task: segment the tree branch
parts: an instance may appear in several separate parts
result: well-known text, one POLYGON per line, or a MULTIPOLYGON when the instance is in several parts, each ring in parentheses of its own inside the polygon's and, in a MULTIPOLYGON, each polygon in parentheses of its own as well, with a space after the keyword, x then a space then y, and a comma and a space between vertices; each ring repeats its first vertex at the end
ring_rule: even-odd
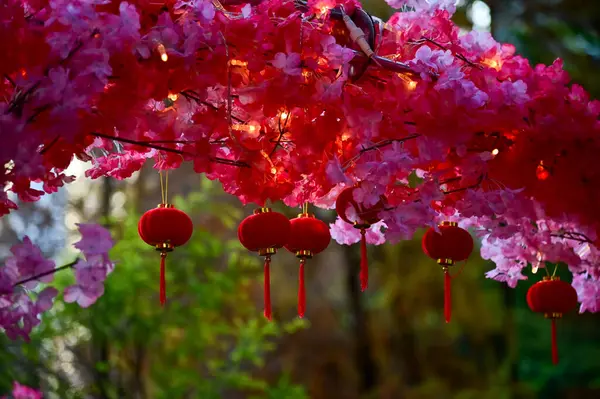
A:
POLYGON ((73 267, 79 260, 79 258, 78 258, 73 261, 69 263, 53 269, 36 275, 20 281, 16 282, 13 286, 16 286, 24 284, 33 281, 38 280, 38 279, 54 273, 65 269, 73 267))
MULTIPOLYGON (((102 138, 139 146, 144 147, 155 149, 161 151, 176 153, 182 155, 186 155, 192 157, 199 157, 199 155, 194 153, 176 149, 165 147, 151 143, 147 143, 125 138, 107 135, 97 132, 91 132, 90 135, 102 138)), ((213 162, 233 166, 241 167, 245 167, 249 168, 250 166, 247 162, 243 161, 238 161, 230 160, 225 158, 217 157, 209 157, 209 161, 213 162)))

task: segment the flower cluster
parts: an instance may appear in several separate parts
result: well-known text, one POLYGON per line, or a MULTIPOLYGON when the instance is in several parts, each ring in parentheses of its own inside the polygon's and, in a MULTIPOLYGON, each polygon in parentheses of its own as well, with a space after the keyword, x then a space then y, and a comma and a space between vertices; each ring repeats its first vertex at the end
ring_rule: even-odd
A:
POLYGON ((13 389, 10 397, 3 396, 2 399, 42 399, 43 396, 41 392, 33 388, 23 385, 22 385, 15 381, 13 384, 13 389))
POLYGON ((114 244, 108 230, 98 225, 78 224, 81 240, 73 245, 82 252, 84 258, 65 266, 55 269, 55 263, 45 258, 38 247, 34 245, 28 237, 24 237, 23 242, 10 248, 12 255, 0 269, 0 326, 11 339, 23 338, 27 340, 33 328, 40 323, 39 315, 52 308, 54 299, 58 294, 58 290, 48 285, 39 291, 40 283, 49 283, 53 281, 55 272, 72 266, 75 270, 76 284, 65 289, 64 298, 66 302, 76 302, 84 308, 93 304, 104 292, 104 281, 114 267, 107 254, 114 244))
MULTIPOLYGON (((44 181, 44 191, 49 193, 72 179, 63 173, 73 156, 93 163, 87 176, 127 178, 152 157, 160 169, 176 168, 184 161, 193 162, 195 171, 222 183, 224 189, 245 203, 281 200, 292 207, 307 201, 328 209, 344 186, 361 181, 356 200, 369 204, 385 196, 389 205, 382 214, 385 231, 371 230, 370 242, 394 241, 411 237, 416 230, 447 218, 475 227, 483 242, 482 255, 496 262, 497 268, 487 276, 515 285, 528 264, 560 261, 569 264, 584 310, 598 310, 598 234, 600 226, 600 169, 595 158, 600 149, 600 102, 592 101, 581 86, 571 85, 559 59, 549 66, 531 66, 511 45, 498 43, 486 32, 463 33, 450 19, 456 3, 450 0, 391 0, 387 3, 401 9, 384 24, 365 18, 357 0, 251 0, 171 0, 159 3, 146 0, 114 1, 95 0, 9 1, 0 9, 0 51, 5 58, 0 70, 0 124, 3 145, 0 150, 0 183, 26 201, 36 201, 44 192, 30 188, 32 181, 44 181), (362 28, 366 39, 354 41, 348 31, 362 28), (341 18, 351 15, 354 28, 341 18)), ((69 298, 85 304, 80 287, 101 287, 91 281, 101 280, 82 263, 78 268, 88 283, 69 290, 69 298)), ((338 242, 351 243, 357 237, 337 223, 332 230, 338 242)), ((0 191, 0 215, 17 207, 0 191)))

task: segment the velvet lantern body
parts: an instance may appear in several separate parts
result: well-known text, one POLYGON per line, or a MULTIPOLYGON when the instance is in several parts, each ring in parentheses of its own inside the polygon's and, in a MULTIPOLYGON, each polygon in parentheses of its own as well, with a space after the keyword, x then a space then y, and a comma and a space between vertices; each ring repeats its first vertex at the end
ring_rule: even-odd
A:
POLYGON ((329 228, 324 222, 307 213, 303 213, 290 221, 291 226, 291 230, 288 242, 284 247, 289 251, 293 253, 300 259, 299 274, 298 301, 298 316, 303 319, 305 312, 305 307, 306 301, 304 277, 304 269, 306 260, 323 251, 328 247, 331 239, 329 228))
POLYGON ((169 204, 160 204, 157 208, 151 209, 143 214, 138 224, 138 232, 143 241, 152 246, 161 253, 160 274, 160 301, 161 305, 165 305, 166 299, 165 261, 168 252, 172 251, 177 247, 184 245, 191 238, 193 231, 193 224, 189 216, 182 211, 169 204))
POLYGON ((271 256, 286 244, 290 236, 291 226, 290 222, 286 216, 278 212, 274 212, 269 208, 258 208, 254 213, 243 220, 238 227, 238 238, 244 247, 265 257, 264 268, 264 316, 271 321, 272 315, 270 289, 270 268, 271 256))
POLYGON ((377 203, 372 206, 366 206, 357 202, 354 198, 354 192, 359 187, 350 187, 345 189, 341 192, 336 200, 336 211, 339 217, 347 223, 351 224, 356 228, 360 230, 361 236, 361 257, 360 272, 361 290, 364 291, 368 288, 368 264, 366 240, 366 231, 371 225, 380 221, 379 214, 385 207, 385 202, 383 197, 377 203), (353 216, 348 216, 349 212, 353 216))
POLYGON ((551 319, 551 332, 552 360, 554 364, 558 364, 559 359, 556 335, 556 319, 562 318, 562 315, 571 311, 577 306, 577 293, 570 283, 562 281, 557 277, 552 277, 546 276, 543 280, 536 283, 528 289, 527 298, 527 303, 531 310, 538 313, 543 313, 545 317, 551 319))
POLYGON ((449 273, 449 267, 460 261, 467 260, 473 250, 474 244, 473 240, 469 232, 459 227, 457 223, 453 222, 443 222, 438 226, 439 232, 432 228, 427 231, 423 237, 422 242, 422 248, 426 255, 437 261, 437 263, 441 265, 444 272, 444 314, 446 323, 449 323, 451 319, 451 277, 449 273))

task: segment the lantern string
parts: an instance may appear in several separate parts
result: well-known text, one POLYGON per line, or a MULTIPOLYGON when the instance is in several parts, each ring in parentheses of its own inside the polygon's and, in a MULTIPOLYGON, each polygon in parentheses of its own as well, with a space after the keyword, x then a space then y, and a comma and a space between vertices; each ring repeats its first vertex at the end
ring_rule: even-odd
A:
POLYGON ((447 267, 444 271, 445 276, 444 281, 444 314, 446 323, 450 323, 451 317, 451 308, 452 304, 451 289, 451 277, 449 273, 447 267))
POLYGON ((451 276, 452 279, 457 278, 464 270, 468 261, 468 259, 463 262, 465 263, 462 263, 461 267, 455 274, 451 276))
POLYGON ((165 203, 168 203, 168 181, 169 173, 167 169, 165 172, 165 190, 164 199, 165 203))
POLYGON ((162 172, 160 169, 159 172, 160 187, 161 195, 161 200, 162 204, 165 204, 165 192, 163 182, 163 177, 162 172))
POLYGON ((552 361, 554 365, 558 364, 559 360, 558 353, 557 340, 556 323, 556 319, 552 317, 551 322, 551 334, 552 356, 552 361))
POLYGON ((270 266, 271 256, 267 255, 265 258, 264 267, 264 315, 270 322, 272 319, 272 313, 270 291, 270 266))
POLYGON ((301 259, 299 269, 299 275, 298 298, 298 317, 303 318, 305 314, 306 299, 305 296, 305 288, 304 273, 305 259, 301 259))
POLYGON ((552 272, 552 276, 553 278, 556 274, 558 266, 558 263, 556 263, 554 269, 553 274, 552 272))
POLYGON ((365 227, 360 229, 361 237, 361 254, 360 273, 361 291, 365 291, 368 287, 368 282, 369 276, 368 265, 366 235, 366 231, 365 227))
POLYGON ((160 273, 160 301, 161 307, 165 305, 166 301, 166 287, 165 268, 165 264, 167 253, 165 252, 161 252, 160 273))
POLYGON ((305 202, 303 205, 302 209, 302 213, 304 214, 308 214, 308 202, 305 202))

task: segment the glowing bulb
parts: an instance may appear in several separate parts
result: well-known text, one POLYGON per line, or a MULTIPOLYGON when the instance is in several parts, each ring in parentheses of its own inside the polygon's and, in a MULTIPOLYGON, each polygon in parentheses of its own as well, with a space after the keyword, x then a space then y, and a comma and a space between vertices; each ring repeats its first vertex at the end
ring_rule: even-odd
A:
POLYGON ((492 151, 492 155, 494 156, 498 155, 499 151, 499 149, 495 148, 497 149, 493 149, 492 151))
POLYGON ((284 121, 289 117, 289 113, 286 111, 281 111, 280 115, 280 119, 284 121))
POLYGON ((158 44, 157 46, 157 50, 160 55, 162 61, 164 62, 168 61, 168 54, 167 54, 165 46, 162 44, 158 44))
POLYGON ((412 80, 410 80, 407 84, 409 90, 414 90, 416 88, 417 84, 418 83, 412 80))
POLYGON ((272 167, 271 169, 271 173, 274 174, 278 173, 277 172, 277 168, 276 167, 272 167))
POLYGON ((317 5, 318 11, 319 9, 318 16, 319 17, 323 17, 329 12, 330 8, 325 2, 319 2, 321 3, 317 5))
POLYGON ((485 59, 487 60, 483 60, 482 63, 490 67, 491 68, 498 70, 500 69, 500 65, 499 62, 493 59, 485 59))
POLYGON ((253 138, 257 138, 260 134, 260 129, 261 127, 259 123, 255 121, 250 121, 247 125, 247 132, 249 137, 253 138))
POLYGON ((548 179, 546 178, 550 177, 550 173, 546 168, 544 165, 543 161, 540 161, 540 164, 537 166, 536 171, 536 175, 537 179, 542 181, 548 179))
POLYGON ((178 95, 173 93, 169 93, 168 96, 169 100, 173 101, 173 102, 177 100, 178 99, 178 95))
POLYGON ((244 61, 235 59, 231 60, 229 61, 231 62, 229 62, 231 66, 237 66, 244 67, 248 65, 248 63, 244 61))

